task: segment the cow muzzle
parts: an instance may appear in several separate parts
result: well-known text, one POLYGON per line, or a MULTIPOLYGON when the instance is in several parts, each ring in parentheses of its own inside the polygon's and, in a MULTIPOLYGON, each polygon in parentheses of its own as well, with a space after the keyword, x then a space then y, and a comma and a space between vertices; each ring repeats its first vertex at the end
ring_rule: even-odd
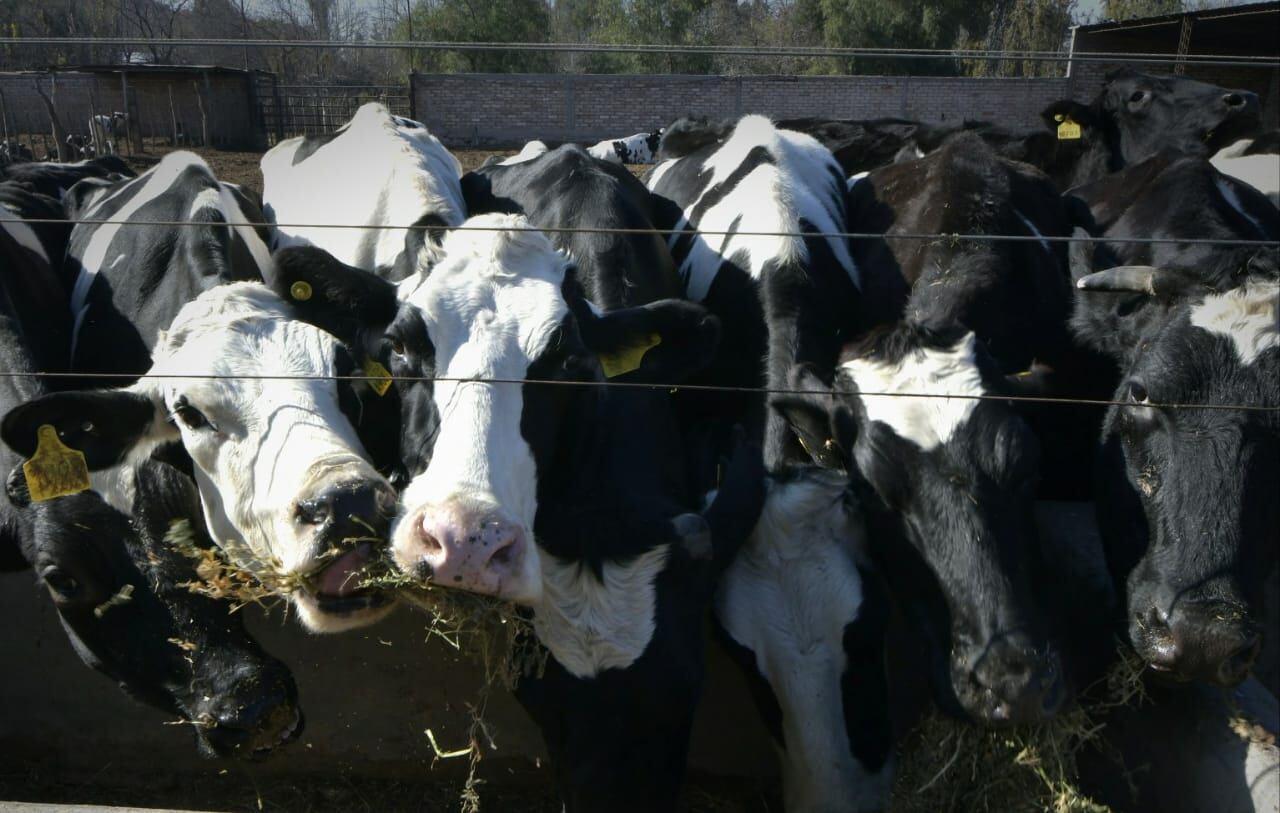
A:
POLYGON ((243 679, 230 689, 205 698, 205 706, 193 719, 202 752, 209 756, 224 758, 258 759, 296 739, 304 730, 304 718, 297 702, 296 690, 292 678, 282 663, 265 675, 255 673, 248 679, 243 679))
POLYGON ((1170 612, 1154 606, 1134 615, 1129 630, 1130 640, 1139 656, 1155 671, 1178 682, 1195 681, 1225 687, 1235 687, 1247 677, 1261 649, 1262 638, 1246 609, 1233 603, 1216 601, 1201 603, 1177 602, 1170 612))
POLYGON ((1058 654, 1051 649, 1037 649, 1020 634, 997 637, 974 660, 959 655, 953 663, 952 675, 957 697, 967 714, 980 724, 997 726, 1040 722, 1053 716, 1065 703, 1067 692, 1063 670, 1058 654))
POLYGON ((393 536, 393 557, 398 567, 424 584, 468 591, 523 603, 534 603, 541 593, 537 548, 531 543, 531 535, 521 524, 511 521, 495 510, 465 501, 452 501, 438 505, 428 505, 402 519, 393 536))

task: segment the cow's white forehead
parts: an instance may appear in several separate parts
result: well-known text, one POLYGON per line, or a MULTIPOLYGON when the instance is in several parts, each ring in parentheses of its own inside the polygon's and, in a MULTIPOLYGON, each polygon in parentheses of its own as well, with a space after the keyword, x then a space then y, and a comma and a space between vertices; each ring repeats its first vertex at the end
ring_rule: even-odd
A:
POLYGON ((500 366, 504 374, 523 375, 528 365, 542 353, 552 332, 561 324, 569 312, 561 290, 568 261, 540 231, 525 231, 530 223, 519 215, 486 215, 467 220, 466 229, 450 232, 443 244, 445 258, 424 281, 411 286, 401 284, 401 297, 423 310, 438 361, 449 366, 444 375, 495 374, 500 366), (458 369, 459 364, 475 369, 458 369))
POLYGON ((1211 295, 1190 310, 1190 324, 1212 334, 1224 336, 1232 341, 1241 363, 1247 366, 1253 363, 1263 352, 1280 346, 1280 284, 1259 282, 1249 284, 1225 293, 1211 295))
POLYGON ((890 363, 873 358, 856 359, 842 364, 842 369, 856 384, 869 421, 879 421, 887 425, 898 435, 927 451, 946 443, 971 416, 985 392, 976 360, 974 334, 968 333, 950 349, 921 349, 909 352, 900 362, 890 363), (961 396, 952 398, 938 397, 944 395, 961 396), (909 397, 910 393, 927 397, 909 397))

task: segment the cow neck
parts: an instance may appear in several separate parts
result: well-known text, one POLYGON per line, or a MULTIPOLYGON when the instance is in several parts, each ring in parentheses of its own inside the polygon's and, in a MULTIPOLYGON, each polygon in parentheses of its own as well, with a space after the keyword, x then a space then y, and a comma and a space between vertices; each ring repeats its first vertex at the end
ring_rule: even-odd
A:
POLYGON ((564 422, 566 427, 553 469, 560 477, 539 476, 538 512, 534 527, 540 544, 555 556, 586 559, 599 574, 603 561, 632 557, 671 539, 670 518, 680 511, 669 495, 678 493, 678 465, 668 442, 674 437, 667 392, 638 389, 585 388, 564 422))

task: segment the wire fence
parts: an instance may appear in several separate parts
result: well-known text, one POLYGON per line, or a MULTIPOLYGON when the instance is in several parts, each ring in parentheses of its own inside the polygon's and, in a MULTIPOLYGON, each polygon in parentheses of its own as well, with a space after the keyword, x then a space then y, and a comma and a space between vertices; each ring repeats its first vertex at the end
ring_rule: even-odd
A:
POLYGON ((475 42, 403 40, 261 39, 166 37, 0 37, 0 46, 93 46, 113 48, 144 47, 181 48, 284 48, 469 52, 477 51, 620 54, 650 54, 684 56, 702 55, 771 58, 775 57, 982 60, 990 61, 1099 62, 1232 66, 1280 67, 1280 56, 1248 56, 1213 54, 1079 52, 1068 54, 1056 51, 967 49, 953 48, 806 47, 792 47, 648 44, 475 42))
POLYGON ((859 397, 876 397, 943 400, 995 401, 1084 406, 1138 406, 1151 409, 1236 411, 1270 413, 1280 413, 1280 406, 1237 404, 1146 402, 1138 405, 1129 401, 991 393, 947 393, 859 390, 855 393, 843 393, 839 390, 799 389, 680 383, 626 382, 607 380, 566 380, 490 377, 361 375, 239 374, 235 375, 190 373, 106 373, 27 371, 0 371, 0 378, 36 378, 82 380, 92 379, 130 381, 142 379, 167 380, 294 381, 342 381, 374 384, 395 383, 447 383, 497 385, 537 385, 573 388, 604 388, 676 392, 693 392, 767 396, 782 395, 837 396, 844 394, 855 394, 859 397))

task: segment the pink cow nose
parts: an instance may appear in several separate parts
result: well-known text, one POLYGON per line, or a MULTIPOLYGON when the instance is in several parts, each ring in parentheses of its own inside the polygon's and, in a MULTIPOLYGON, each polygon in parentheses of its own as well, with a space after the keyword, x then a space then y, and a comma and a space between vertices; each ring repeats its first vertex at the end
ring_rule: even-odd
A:
POLYGON ((420 547, 416 574, 440 586, 466 590, 483 594, 502 595, 521 572, 527 544, 525 535, 520 526, 490 514, 479 514, 461 510, 453 506, 427 507, 415 531, 420 547))

